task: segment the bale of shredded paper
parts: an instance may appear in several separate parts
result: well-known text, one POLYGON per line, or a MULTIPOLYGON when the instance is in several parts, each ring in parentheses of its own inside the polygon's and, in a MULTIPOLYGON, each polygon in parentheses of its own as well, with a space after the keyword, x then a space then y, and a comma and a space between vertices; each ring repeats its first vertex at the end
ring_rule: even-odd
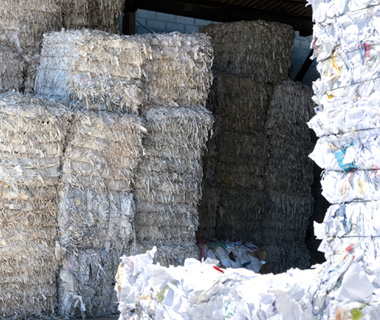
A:
POLYGON ((24 62, 21 55, 18 51, 8 46, 0 45, 0 93, 13 90, 18 91, 22 90, 23 84, 23 78, 24 62))
MULTIPOLYGON (((311 185, 313 181, 313 170, 312 163, 307 155, 311 150, 311 138, 305 122, 310 118, 313 107, 311 90, 303 85, 286 80, 278 83, 266 83, 262 78, 258 79, 255 74, 238 73, 230 74, 231 70, 215 67, 215 80, 207 106, 215 112, 217 120, 214 127, 215 133, 205 158, 203 187, 204 191, 199 210, 201 224, 197 237, 216 237, 222 239, 243 239, 268 248, 268 271, 281 272, 292 266, 303 268, 308 267, 308 252, 304 244, 304 239, 309 218, 312 213, 311 185), (282 242, 282 247, 277 245, 282 242)), ((219 57, 216 49, 216 62, 219 57)), ((212 39, 219 36, 211 34, 212 39)))
POLYGON ((57 238, 56 224, 58 213, 57 200, 57 189, 59 182, 59 171, 63 154, 64 145, 71 114, 64 106, 58 103, 39 99, 18 94, 2 94, 0 98, 1 129, 0 148, 0 177, 1 181, 0 200, 1 204, 0 223, 0 237, 1 259, 0 267, 1 283, 1 293, 0 314, 2 318, 14 316, 25 318, 31 316, 49 316, 55 312, 57 295, 56 286, 56 277, 58 270, 58 262, 55 255, 55 245, 57 238))
POLYGON ((313 182, 313 167, 308 155, 312 149, 311 135, 306 123, 311 117, 313 111, 312 90, 307 86, 287 80, 275 87, 272 99, 268 109, 265 127, 265 131, 269 141, 270 146, 269 151, 270 156, 266 168, 266 189, 270 190, 283 192, 289 195, 292 194, 302 195, 306 197, 311 195, 311 186, 313 182))
POLYGON ((154 260, 164 266, 181 265, 185 262, 186 259, 191 258, 199 259, 199 251, 194 240, 188 241, 180 241, 178 240, 174 243, 161 242, 156 240, 142 241, 140 240, 137 245, 137 252, 145 252, 154 245, 158 246, 157 247, 157 254, 154 260))
POLYGON ((79 317, 84 314, 91 316, 100 316, 116 312, 114 300, 111 289, 113 281, 112 275, 116 272, 119 254, 130 253, 135 240, 134 223, 135 207, 133 197, 131 193, 134 173, 142 151, 142 134, 143 130, 137 117, 104 112, 78 111, 75 114, 66 143, 65 156, 62 167, 62 183, 59 193, 59 215, 58 220, 60 249, 63 253, 59 284, 59 315, 66 317, 79 317))
POLYGON ((24 75, 23 92, 26 93, 33 93, 34 91, 35 81, 37 73, 37 70, 40 63, 40 48, 36 49, 24 50, 23 55, 23 59, 25 67, 24 68, 24 75))
POLYGON ((36 92, 43 95, 52 95, 57 98, 67 100, 74 98, 85 104, 87 108, 96 110, 125 111, 136 114, 141 103, 141 85, 143 53, 146 44, 138 37, 122 37, 99 31, 75 30, 45 34, 41 58, 41 63, 38 70, 35 87, 36 92))
POLYGON ((143 66, 144 74, 143 83, 145 100, 150 104, 165 106, 184 107, 189 106, 205 106, 213 79, 211 69, 213 61, 213 49, 211 43, 210 38, 204 34, 199 33, 191 34, 183 34, 176 32, 168 34, 147 34, 142 36, 148 44, 146 55, 143 66))
POLYGON ((183 35, 176 33, 161 35, 149 35, 132 37, 112 35, 98 31, 81 30, 46 34, 44 40, 41 62, 36 81, 36 92, 45 95, 53 95, 59 98, 67 100, 71 98, 77 99, 86 105, 88 109, 131 112, 136 114, 142 105, 150 104, 178 106, 204 106, 212 80, 211 72, 212 56, 212 48, 209 38, 202 34, 183 35))
POLYGON ((149 244, 159 244, 159 253, 157 257, 160 262, 178 264, 184 261, 189 251, 193 257, 196 252, 195 239, 195 232, 198 226, 198 216, 197 207, 201 194, 202 168, 202 154, 212 126, 213 120, 210 112, 200 107, 175 108, 153 107, 144 113, 148 133, 144 140, 145 153, 136 173, 134 191, 137 209, 136 218, 136 233, 137 239, 142 245, 149 244), (176 256, 174 252, 164 248, 172 248, 173 245, 185 247, 184 254, 176 256))
POLYGON ((224 72, 238 75, 251 77, 263 82, 277 83, 287 79, 291 58, 291 54, 294 38, 294 32, 290 26, 273 22, 265 22, 260 21, 246 21, 217 24, 212 24, 200 27, 200 32, 206 33, 211 36, 212 42, 215 52, 215 57, 213 69, 218 72, 224 72))
POLYGON ((66 0, 62 1, 63 23, 64 28, 69 29, 81 29, 85 28, 101 30, 116 34, 120 33, 120 17, 124 10, 125 1, 121 0, 93 0, 95 1, 87 0, 66 0))
POLYGON ((36 0, 32 1, 24 0, 3 0, 0 5, 0 42, 16 48, 20 51, 29 48, 39 48, 42 41, 43 33, 60 29, 62 26, 62 10, 61 6, 62 0, 36 0))
POLYGON ((379 291, 380 271, 379 266, 366 267, 362 256, 355 249, 345 254, 341 260, 333 264, 325 263, 308 270, 291 269, 284 273, 276 275, 260 275, 249 270, 228 268, 224 269, 217 267, 218 260, 208 259, 203 262, 188 258, 183 266, 166 268, 152 263, 156 247, 144 254, 122 258, 116 277, 115 289, 119 302, 120 319, 132 319, 153 318, 158 320, 167 318, 176 319, 305 319, 376 319, 380 317, 379 291))

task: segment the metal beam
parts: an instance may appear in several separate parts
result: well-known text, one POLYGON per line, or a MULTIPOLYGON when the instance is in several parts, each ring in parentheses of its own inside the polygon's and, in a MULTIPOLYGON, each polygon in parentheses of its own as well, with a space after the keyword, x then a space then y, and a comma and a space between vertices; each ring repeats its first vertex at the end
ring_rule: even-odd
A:
POLYGON ((185 0, 167 0, 163 1, 151 0, 141 0, 137 1, 133 0, 126 0, 127 6, 135 6, 136 9, 142 9, 190 17, 215 21, 222 22, 249 20, 259 20, 274 21, 287 24, 292 26, 294 30, 300 31, 300 35, 308 35, 312 34, 312 24, 311 17, 304 17, 281 14, 234 5, 207 0, 193 0, 189 1, 185 0))

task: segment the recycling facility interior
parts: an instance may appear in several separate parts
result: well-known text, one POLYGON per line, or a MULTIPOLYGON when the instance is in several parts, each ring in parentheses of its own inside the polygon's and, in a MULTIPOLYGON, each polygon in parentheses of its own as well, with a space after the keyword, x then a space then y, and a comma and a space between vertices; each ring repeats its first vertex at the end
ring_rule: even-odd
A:
POLYGON ((58 294, 60 315, 68 317, 80 316, 85 306, 88 315, 102 315, 115 312, 113 285, 119 258, 122 254, 141 252, 157 245, 159 262, 166 264, 181 264, 186 257, 198 257, 197 238, 212 238, 249 241, 266 250, 267 272, 281 272, 291 267, 307 268, 320 260, 311 228, 313 220, 322 221, 326 206, 320 195, 319 172, 308 157, 313 147, 313 138, 306 124, 313 115, 312 89, 288 78, 295 33, 291 26, 275 22, 253 21, 211 24, 200 28, 201 34, 150 34, 131 37, 118 37, 124 1, 52 0, 25 1, 3 0, 0 6, 0 59, 1 153, 0 168, 1 186, 0 249, 2 253, 0 273, 2 278, 0 311, 3 317, 12 315, 16 305, 23 305, 21 314, 40 314, 56 308, 56 298, 58 294), (23 291, 17 287, 18 280, 25 284, 23 291), (77 30, 85 28, 107 31, 77 30))

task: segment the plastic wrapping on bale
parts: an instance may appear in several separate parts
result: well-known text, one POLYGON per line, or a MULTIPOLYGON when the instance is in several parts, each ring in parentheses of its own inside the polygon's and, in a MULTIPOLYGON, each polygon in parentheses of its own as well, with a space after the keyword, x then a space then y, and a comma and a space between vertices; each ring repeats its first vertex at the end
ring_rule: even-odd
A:
POLYGON ((63 26, 67 29, 81 29, 85 28, 96 29, 118 34, 120 31, 120 18, 124 10, 125 1, 121 0, 65 0, 62 1, 63 21, 63 26))
POLYGON ((134 172, 138 164, 142 150, 142 133, 145 129, 141 125, 138 118, 130 115, 119 115, 106 112, 79 111, 75 113, 66 143, 65 156, 62 167, 62 184, 59 191, 59 215, 58 220, 60 249, 63 253, 60 281, 59 302, 59 312, 61 316, 73 317, 82 315, 99 316, 115 312, 115 302, 110 295, 113 280, 112 275, 116 272, 119 255, 131 252, 135 239, 134 221, 135 209, 133 195, 131 194, 134 172))
POLYGON ((143 159, 138 168, 134 179, 136 182, 134 192, 136 196, 137 213, 136 218, 136 232, 137 240, 142 243, 153 243, 159 246, 158 260, 162 262, 180 263, 184 260, 179 256, 177 260, 172 252, 167 258, 168 251, 160 248, 169 244, 183 243, 193 249, 195 242, 195 232, 198 226, 198 216, 197 207, 201 194, 202 166, 201 159, 209 133, 212 127, 213 119, 210 112, 203 108, 198 107, 176 108, 153 107, 143 114, 148 132, 143 144, 145 150, 143 159))
POLYGON ((62 26, 62 11, 61 6, 62 0, 36 0, 32 1, 24 0, 3 0, 0 5, 0 42, 5 43, 21 51, 28 48, 39 48, 42 41, 43 33, 60 29, 62 26))
POLYGON ((288 78, 287 72, 290 65, 291 54, 294 38, 294 32, 290 26, 274 22, 252 21, 243 21, 238 22, 219 24, 213 24, 200 27, 200 32, 206 33, 211 37, 215 52, 215 56, 213 69, 218 72, 223 72, 256 78, 263 82, 277 83, 288 78))
POLYGON ((58 262, 55 256, 55 243, 57 239, 56 220, 58 215, 57 204, 57 187, 59 183, 59 170, 63 153, 63 147, 71 114, 65 107, 55 102, 42 100, 31 97, 25 97, 20 94, 2 94, 0 98, 1 129, 0 148, 1 157, 0 164, 0 178, 2 182, 2 187, 0 191, 0 239, 1 255, 0 272, 2 280, 0 314, 2 318, 14 316, 16 309, 18 317, 27 317, 31 315, 49 316, 54 313, 57 296, 55 281, 58 268, 58 262))

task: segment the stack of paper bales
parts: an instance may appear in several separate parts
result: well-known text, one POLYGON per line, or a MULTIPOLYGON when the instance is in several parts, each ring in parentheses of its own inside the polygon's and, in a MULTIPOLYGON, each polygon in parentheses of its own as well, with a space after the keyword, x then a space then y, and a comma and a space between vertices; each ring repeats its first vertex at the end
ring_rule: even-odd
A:
POLYGON ((123 0, 64 0, 62 3, 63 25, 65 29, 80 29, 87 28, 101 30, 113 33, 120 33, 120 28, 121 14, 123 13, 125 1, 123 0))
POLYGON ((14 86, 3 86, 3 88, 8 89, 24 90, 28 92, 32 91, 38 60, 38 55, 42 41, 42 37, 44 32, 56 30, 62 27, 62 8, 61 6, 62 0, 37 0, 33 1, 19 0, 3 0, 0 5, 0 56, 8 54, 10 49, 3 49, 8 47, 14 49, 18 54, 17 58, 18 63, 10 61, 15 59, 15 53, 11 53, 7 59, 9 64, 5 63, 3 67, 7 68, 14 76, 13 84, 20 83, 20 78, 22 85, 14 86), (12 64, 15 64, 16 68, 12 69, 12 64))
POLYGON ((309 123, 320 138, 311 156, 325 171, 322 181, 323 194, 332 205, 328 211, 323 224, 317 228, 317 234, 322 240, 321 249, 331 263, 335 263, 349 250, 356 249, 357 254, 364 255, 365 263, 370 266, 377 262, 379 254, 379 220, 377 216, 380 184, 379 133, 379 120, 377 114, 379 95, 377 83, 380 76, 378 38, 380 31, 380 9, 378 1, 356 1, 345 6, 339 2, 312 2, 314 12, 313 16, 316 23, 314 27, 314 51, 318 61, 318 69, 322 77, 314 83, 314 101, 318 104, 316 116, 309 123))
POLYGON ((115 299, 112 295, 113 275, 117 268, 119 255, 123 253, 129 253, 135 240, 133 223, 134 217, 134 204, 131 192, 133 174, 139 160, 141 151, 141 128, 138 120, 129 115, 119 115, 105 112, 77 111, 68 135, 62 170, 62 186, 60 190, 60 199, 58 223, 59 227, 59 243, 66 254, 63 258, 60 280, 60 315, 72 317, 79 314, 81 305, 77 300, 77 296, 81 296, 87 315, 105 315, 115 311, 115 299))
POLYGON ((375 49, 379 31, 378 16, 379 2, 370 0, 356 1, 328 1, 310 0, 314 10, 315 29, 314 34, 315 53, 320 60, 329 59, 334 72, 321 74, 321 79, 314 86, 317 115, 308 124, 321 136, 311 157, 326 170, 323 179, 324 194, 333 204, 328 210, 324 223, 316 226, 317 236, 323 240, 321 247, 326 253, 328 261, 309 270, 292 269, 282 274, 260 276, 249 271, 230 269, 222 270, 215 265, 216 261, 201 262, 189 259, 182 268, 166 268, 152 264, 155 249, 144 255, 123 258, 117 276, 116 290, 120 301, 121 319, 140 317, 198 319, 275 319, 380 319, 379 216, 379 202, 377 194, 378 174, 378 130, 376 73, 374 78, 367 78, 367 73, 363 74, 363 79, 350 80, 340 78, 349 70, 353 79, 359 75, 361 70, 375 66, 378 60, 375 49), (361 62, 356 65, 358 69, 354 73, 350 68, 356 63, 346 58, 356 50, 362 50, 361 62), (332 50, 338 46, 343 49, 345 65, 338 66, 332 50))
POLYGON ((275 272, 283 271, 292 266, 308 267, 308 253, 303 242, 309 217, 312 212, 311 186, 312 182, 312 165, 306 154, 310 153, 311 143, 306 122, 309 118, 312 109, 311 90, 303 86, 289 81, 287 71, 289 66, 294 34, 290 27, 282 24, 256 21, 220 24, 202 27, 201 31, 210 34, 215 50, 215 57, 213 69, 215 80, 207 107, 214 111, 216 116, 214 140, 209 143, 209 152, 206 156, 204 171, 205 176, 202 202, 200 208, 200 226, 199 237, 212 237, 247 240, 263 247, 268 254, 269 270, 275 272), (210 228, 211 221, 214 221, 215 228, 210 228))
POLYGON ((137 208, 136 223, 136 236, 142 246, 141 250, 157 245, 159 249, 158 258, 161 263, 167 264, 181 264, 186 257, 198 257, 195 235, 198 225, 198 214, 197 207, 201 194, 202 168, 202 158, 203 150, 213 123, 211 113, 204 108, 186 107, 175 108, 165 107, 153 107, 144 114, 147 126, 148 134, 144 140, 145 153, 136 173, 135 182, 135 191, 137 208))
POLYGON ((65 100, 74 99, 78 100, 94 109, 100 109, 106 106, 107 110, 137 113, 137 108, 144 104, 149 108, 150 104, 175 107, 204 105, 211 85, 210 69, 212 62, 212 49, 207 38, 203 35, 182 35, 178 33, 149 35, 132 37, 119 36, 97 31, 83 30, 53 33, 45 35, 42 57, 36 84, 36 92, 46 95, 52 94, 57 97, 65 100))
MULTIPOLYGON (((311 118, 313 109, 312 90, 307 86, 287 80, 275 87, 273 95, 266 117, 265 131, 269 142, 269 158, 265 168, 265 188, 269 196, 269 209, 267 219, 263 223, 263 239, 269 236, 277 248, 272 254, 276 254, 280 249, 283 253, 279 255, 282 259, 281 264, 288 268, 295 265, 301 268, 308 267, 310 255, 305 243, 306 231, 313 208, 313 199, 311 193, 311 186, 314 179, 312 161, 307 157, 312 148, 310 133, 306 123, 311 118)), ((268 247, 269 260, 275 262, 271 256, 271 251, 268 247)))
POLYGON ((30 315, 47 316, 51 315, 55 312, 57 297, 56 277, 58 272, 58 262, 55 255, 55 247, 57 236, 58 194, 59 174, 67 130, 71 115, 63 106, 55 102, 29 97, 24 97, 19 94, 2 94, 0 98, 1 129, 0 148, 1 211, 0 216, 0 245, 1 255, 0 272, 1 276, 0 295, 1 299, 0 308, 0 318, 10 317, 25 318, 30 315))
POLYGON ((136 199, 136 221, 137 251, 155 244, 159 245, 159 261, 167 263, 182 263, 186 257, 196 256, 195 233, 198 223, 197 204, 201 194, 202 165, 201 160, 203 149, 212 127, 212 115, 204 107, 212 80, 211 68, 212 52, 210 41, 205 35, 183 35, 177 34, 138 36, 132 37, 111 35, 100 31, 80 30, 46 34, 36 84, 36 92, 72 103, 76 113, 68 136, 62 172, 63 183, 60 192, 59 239, 63 267, 60 276, 60 315, 71 317, 86 314, 95 316, 113 312, 116 305, 110 290, 118 260, 122 252, 131 253, 135 233, 133 223, 135 215, 132 192, 136 199), (143 142, 140 137, 146 132, 143 142), (137 113, 141 115, 141 125, 137 113))
POLYGON ((209 38, 202 34, 184 35, 174 33, 163 35, 148 35, 144 37, 149 44, 149 54, 143 65, 145 76, 143 82, 144 94, 143 117, 146 122, 148 133, 144 140, 145 154, 136 174, 136 187, 135 191, 137 208, 136 223, 136 231, 141 250, 157 245, 158 249, 157 260, 165 264, 181 264, 186 257, 198 257, 198 252, 195 242, 195 232, 198 226, 198 214, 197 207, 201 194, 202 168, 202 155, 213 124, 211 113, 204 108, 212 80, 211 66, 213 52, 209 38))
POLYGON ((98 31, 81 30, 51 33, 45 35, 41 63, 37 74, 36 91, 41 94, 54 97, 71 103, 75 113, 66 142, 65 157, 62 167, 62 185, 60 189, 59 220, 59 243, 61 254, 61 268, 59 284, 59 315, 67 317, 77 317, 85 314, 93 316, 98 316, 112 313, 116 311, 115 297, 112 293, 113 279, 121 254, 130 253, 135 243, 134 217, 135 209, 133 194, 133 178, 142 153, 142 135, 145 130, 142 126, 140 118, 136 115, 141 104, 141 93, 139 81, 142 75, 141 66, 145 43, 137 38, 121 37, 98 31))

